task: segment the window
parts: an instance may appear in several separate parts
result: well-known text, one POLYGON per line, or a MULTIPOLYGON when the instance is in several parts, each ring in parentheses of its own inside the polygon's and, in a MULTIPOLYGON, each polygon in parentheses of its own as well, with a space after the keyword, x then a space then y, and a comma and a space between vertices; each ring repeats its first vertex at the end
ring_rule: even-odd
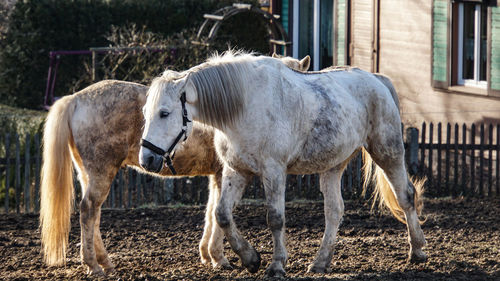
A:
POLYGON ((496 1, 464 0, 432 0, 432 47, 431 82, 433 87, 449 91, 500 97, 500 43, 500 2, 496 1))
POLYGON ((333 64, 333 0, 294 0, 293 13, 294 11, 293 30, 293 56, 296 58, 302 58, 307 55, 310 55, 312 60, 311 64, 313 70, 317 70, 325 68, 333 64))
POLYGON ((487 63, 487 9, 485 5, 470 3, 458 3, 458 17, 457 26, 458 30, 457 50, 457 83, 459 85, 470 86, 483 88, 487 87, 486 69, 487 63))
POLYGON ((322 69, 332 65, 333 61, 333 0, 320 0, 320 14, 319 55, 320 68, 322 69))

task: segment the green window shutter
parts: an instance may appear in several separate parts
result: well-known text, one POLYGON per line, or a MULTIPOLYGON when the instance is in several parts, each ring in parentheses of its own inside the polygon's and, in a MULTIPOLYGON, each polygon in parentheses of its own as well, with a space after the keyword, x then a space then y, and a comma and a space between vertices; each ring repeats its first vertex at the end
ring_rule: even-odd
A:
POLYGON ((500 7, 491 7, 491 42, 490 75, 490 89, 493 90, 500 91, 500 7))
POLYGON ((283 0, 282 3, 281 19, 283 28, 288 34, 289 30, 289 0, 283 0))
POLYGON ((336 32, 334 40, 335 40, 335 45, 336 49, 335 54, 335 62, 334 60, 335 65, 346 65, 347 61, 346 57, 347 53, 346 39, 347 33, 347 5, 346 0, 338 0, 333 3, 336 5, 336 17, 334 29, 336 32))
POLYGON ((448 22, 448 0, 433 0, 432 19, 432 86, 438 88, 447 88, 449 84, 448 79, 449 79, 448 68, 449 63, 448 60, 449 45, 448 36, 449 29, 448 22))

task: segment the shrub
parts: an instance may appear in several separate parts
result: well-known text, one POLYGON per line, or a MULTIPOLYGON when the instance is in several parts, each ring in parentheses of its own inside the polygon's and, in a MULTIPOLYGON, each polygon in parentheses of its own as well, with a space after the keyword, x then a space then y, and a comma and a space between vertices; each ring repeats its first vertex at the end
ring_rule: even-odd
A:
MULTIPOLYGON (((9 23, 5 38, 0 41, 0 101, 7 104, 30 108, 39 108, 42 103, 47 76, 49 51, 60 50, 80 50, 92 47, 108 46, 111 42, 105 36, 111 32, 111 26, 121 27, 134 23, 139 27, 145 26, 145 31, 152 32, 166 38, 176 33, 198 27, 203 19, 202 15, 234 2, 229 0, 149 0, 139 1, 129 0, 26 0, 17 2, 9 18, 9 23)), ((267 52, 266 31, 264 25, 251 20, 252 15, 241 15, 233 18, 221 28, 221 32, 227 31, 227 37, 237 42, 229 43, 233 46, 237 44, 262 52, 267 52), (241 44, 241 40, 246 39, 247 43, 241 44), (263 46, 259 46, 260 42, 265 42, 263 46)), ((85 74, 84 61, 89 61, 89 57, 77 56, 66 56, 61 61, 57 75, 56 96, 63 96, 86 85, 71 86, 85 74)))

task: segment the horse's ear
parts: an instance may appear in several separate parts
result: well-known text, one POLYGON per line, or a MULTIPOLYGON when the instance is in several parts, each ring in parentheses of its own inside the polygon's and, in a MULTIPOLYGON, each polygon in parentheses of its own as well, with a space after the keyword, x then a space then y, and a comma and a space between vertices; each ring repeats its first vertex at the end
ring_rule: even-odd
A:
POLYGON ((273 51, 272 58, 279 58, 279 56, 274 52, 273 51))
POLYGON ((193 104, 197 102, 198 100, 198 95, 196 89, 194 85, 190 80, 188 74, 188 77, 186 77, 186 82, 184 86, 184 90, 183 90, 186 94, 186 101, 191 104, 193 104))
POLYGON ((310 65, 310 61, 311 59, 309 55, 308 55, 301 60, 300 61, 300 70, 303 71, 307 71, 309 69, 310 65))

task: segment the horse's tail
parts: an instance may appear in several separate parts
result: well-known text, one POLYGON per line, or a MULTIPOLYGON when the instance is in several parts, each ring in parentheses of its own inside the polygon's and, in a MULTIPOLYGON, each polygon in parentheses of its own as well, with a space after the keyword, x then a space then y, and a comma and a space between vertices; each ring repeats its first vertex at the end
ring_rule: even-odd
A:
MULTIPOLYGON (((371 182, 376 186, 372 196, 373 200, 372 209, 375 207, 376 203, 381 207, 385 204, 394 216, 397 219, 403 223, 406 224, 404 213, 397 200, 390 184, 383 170, 379 166, 375 164, 368 152, 363 147, 362 154, 364 163, 363 168, 364 176, 363 193, 362 191, 363 196, 371 182)), ((423 206, 422 195, 424 190, 423 188, 425 181, 424 179, 418 180, 410 179, 414 187, 414 204, 417 214, 421 214, 423 206)))
POLYGON ((74 100, 74 96, 67 96, 57 101, 51 108, 45 121, 43 136, 43 163, 42 167, 40 196, 41 200, 40 215, 41 241, 44 260, 47 264, 52 266, 65 264, 70 226, 70 216, 72 212, 73 198, 73 168, 70 149, 73 138, 70 123, 71 119, 76 107, 74 100))
POLYGON ((399 112, 400 108, 399 99, 396 91, 393 84, 390 79, 386 76, 382 74, 379 73, 375 73, 374 76, 379 80, 388 88, 397 107, 399 112))

